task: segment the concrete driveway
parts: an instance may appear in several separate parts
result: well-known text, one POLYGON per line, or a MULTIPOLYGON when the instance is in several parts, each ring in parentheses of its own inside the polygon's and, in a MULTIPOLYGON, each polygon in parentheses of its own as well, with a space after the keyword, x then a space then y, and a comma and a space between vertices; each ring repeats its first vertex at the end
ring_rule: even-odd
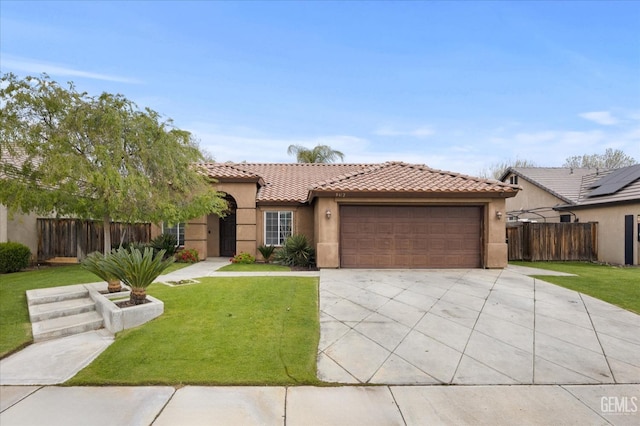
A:
POLYGON ((585 295, 553 285, 508 268, 501 270, 322 270, 320 282, 320 310, 321 332, 318 360, 318 375, 321 380, 339 383, 422 384, 591 384, 640 383, 640 316, 585 295))

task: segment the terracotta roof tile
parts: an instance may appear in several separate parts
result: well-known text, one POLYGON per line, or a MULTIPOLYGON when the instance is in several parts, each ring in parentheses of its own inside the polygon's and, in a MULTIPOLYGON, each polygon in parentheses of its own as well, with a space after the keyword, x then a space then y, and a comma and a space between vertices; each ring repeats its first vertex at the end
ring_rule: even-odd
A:
POLYGON ((400 162, 389 162, 372 166, 346 176, 341 176, 329 181, 319 183, 313 188, 317 190, 342 191, 359 191, 429 193, 440 192, 453 193, 458 192, 473 193, 494 192, 499 191, 516 192, 513 187, 497 181, 482 179, 445 171, 433 169, 422 165, 408 164, 400 162))
POLYGON ((472 177, 454 173, 432 169, 422 165, 407 164, 400 162, 389 162, 378 164, 319 164, 297 163, 213 163, 205 164, 211 177, 222 179, 226 178, 261 177, 264 182, 257 195, 257 202, 295 202, 304 203, 309 199, 310 191, 367 192, 412 193, 474 193, 517 192, 517 188, 501 182, 472 177))

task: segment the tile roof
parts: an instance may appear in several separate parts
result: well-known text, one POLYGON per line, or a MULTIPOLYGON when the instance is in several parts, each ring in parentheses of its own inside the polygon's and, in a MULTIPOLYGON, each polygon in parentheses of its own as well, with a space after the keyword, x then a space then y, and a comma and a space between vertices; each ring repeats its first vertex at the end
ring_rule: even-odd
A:
POLYGON ((561 199, 567 203, 576 203, 580 194, 580 187, 584 176, 595 173, 595 169, 586 168, 532 167, 511 167, 503 174, 502 181, 512 173, 515 174, 561 199))
POLYGON ((520 167, 508 169, 503 175, 503 179, 514 173, 519 176, 565 201, 566 205, 558 206, 559 208, 584 207, 613 203, 626 202, 640 202, 640 178, 633 179, 624 186, 611 193, 592 196, 597 190, 599 181, 608 176, 620 174, 636 176, 640 173, 640 164, 618 169, 600 170, 589 168, 524 168, 520 167))
POLYGON ((630 202, 636 202, 640 203, 640 164, 636 164, 628 167, 617 169, 603 171, 596 173, 592 173, 583 177, 580 188, 580 194, 578 200, 574 205, 581 206, 591 206, 611 203, 630 202), (599 189, 596 186, 604 177, 632 173, 634 178, 627 184, 612 193, 601 195, 591 195, 599 189))
POLYGON ((296 163, 236 163, 228 164, 207 163, 208 175, 222 181, 229 178, 242 178, 246 176, 260 176, 264 182, 257 194, 257 202, 295 202, 304 203, 310 200, 314 194, 326 192, 422 193, 427 194, 447 193, 474 194, 506 193, 515 195, 517 187, 493 180, 487 180, 429 168, 423 165, 408 164, 400 162, 389 162, 378 164, 330 164, 296 163))

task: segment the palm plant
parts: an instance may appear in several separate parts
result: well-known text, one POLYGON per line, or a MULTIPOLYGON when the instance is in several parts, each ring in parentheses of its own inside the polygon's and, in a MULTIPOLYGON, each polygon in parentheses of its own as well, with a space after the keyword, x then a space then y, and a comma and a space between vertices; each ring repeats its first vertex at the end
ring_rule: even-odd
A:
POLYGON ((287 238, 283 246, 276 252, 275 257, 276 262, 287 266, 310 267, 314 265, 315 261, 315 251, 309 244, 305 236, 301 234, 293 235, 287 238))
POLYGON ((117 275, 109 272, 107 265, 106 267, 108 257, 112 255, 110 254, 105 255, 100 252, 93 252, 86 257, 81 263, 81 267, 94 274, 103 280, 107 282, 108 286, 107 288, 109 293, 118 292, 122 290, 121 282, 117 275))
POLYGON ((337 159, 344 160, 344 155, 341 151, 333 150, 329 145, 318 145, 312 149, 310 149, 300 145, 290 145, 287 151, 289 155, 296 155, 297 161, 299 163, 334 163, 337 159))
POLYGON ((146 298, 146 288, 168 267, 176 260, 172 256, 164 260, 165 251, 161 250, 154 255, 154 250, 148 246, 143 253, 138 248, 131 248, 130 250, 120 249, 114 252, 107 258, 106 267, 108 272, 118 277, 131 288, 130 301, 133 304, 143 304, 146 298))
POLYGON ((261 254, 265 262, 265 263, 269 263, 270 259, 274 252, 275 248, 273 245, 262 245, 258 247, 258 250, 261 254))

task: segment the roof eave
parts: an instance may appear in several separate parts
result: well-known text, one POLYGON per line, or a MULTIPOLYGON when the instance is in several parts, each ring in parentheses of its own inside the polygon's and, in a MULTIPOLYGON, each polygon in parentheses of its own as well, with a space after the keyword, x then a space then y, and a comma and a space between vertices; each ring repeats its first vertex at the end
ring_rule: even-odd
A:
POLYGON ((353 198, 421 198, 425 199, 436 198, 508 198, 517 196, 517 191, 428 191, 371 191, 367 190, 357 191, 324 190, 318 189, 314 189, 309 192, 307 200, 309 203, 316 197, 353 198))

